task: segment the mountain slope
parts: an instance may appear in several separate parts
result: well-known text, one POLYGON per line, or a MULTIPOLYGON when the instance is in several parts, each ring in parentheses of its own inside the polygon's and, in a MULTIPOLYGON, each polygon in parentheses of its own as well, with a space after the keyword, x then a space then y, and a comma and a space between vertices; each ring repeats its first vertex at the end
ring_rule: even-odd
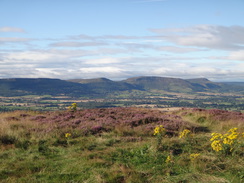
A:
POLYGON ((110 80, 106 78, 97 78, 93 79, 81 79, 67 80, 69 81, 78 83, 82 84, 85 88, 98 94, 104 94, 117 91, 122 91, 136 89, 141 89, 129 83, 123 82, 118 82, 110 80))
POLYGON ((244 94, 244 82, 221 82, 220 85, 221 83, 221 88, 223 92, 236 92, 242 94, 244 94))
POLYGON ((153 90, 151 89, 170 91, 188 92, 192 91, 192 88, 190 83, 189 82, 182 79, 175 78, 157 77, 152 76, 148 77, 140 77, 130 78, 126 80, 124 80, 124 82, 136 85, 145 89, 146 90, 153 90))
POLYGON ((178 78, 157 77, 156 77, 153 76, 149 77, 140 77, 130 78, 126 80, 123 81, 129 83, 136 85, 138 85, 143 88, 147 90, 153 90, 151 89, 162 90, 172 92, 191 92, 206 91, 220 89, 221 85, 217 83, 212 82, 205 78, 190 79, 186 80, 178 78))
POLYGON ((186 81, 190 82, 193 87, 195 91, 210 90, 216 90, 221 88, 221 84, 210 81, 208 79, 204 78, 196 78, 194 79, 187 79, 186 81))

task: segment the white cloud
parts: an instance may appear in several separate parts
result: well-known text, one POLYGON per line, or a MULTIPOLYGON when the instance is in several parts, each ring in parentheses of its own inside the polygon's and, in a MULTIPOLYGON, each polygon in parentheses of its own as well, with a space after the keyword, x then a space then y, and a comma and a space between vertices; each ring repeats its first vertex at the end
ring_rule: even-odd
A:
MULTIPOLYGON (((42 63, 55 62, 66 62, 72 61, 72 62, 76 59, 80 59, 80 57, 93 56, 100 56, 113 54, 113 55, 126 52, 126 50, 122 49, 102 48, 101 49, 89 50, 84 50, 80 49, 76 50, 62 49, 56 49, 40 50, 22 51, 16 52, 4 53, 2 57, 7 62, 21 62, 25 63, 28 61, 32 62, 36 62, 37 61, 42 63)), ((105 60, 105 58, 100 58, 97 60, 93 60, 93 62, 98 63, 98 62, 105 63, 117 62, 116 59, 111 59, 105 60)), ((88 63, 88 60, 85 61, 88 63)))
POLYGON ((15 62, 18 61, 24 61, 28 60, 33 61, 41 61, 48 60, 55 57, 56 58, 60 57, 62 55, 56 55, 49 53, 34 51, 28 51, 24 52, 16 53, 12 53, 8 55, 7 56, 7 60, 15 62))
POLYGON ((204 47, 206 46, 211 47, 217 45, 219 45, 221 43, 221 39, 217 36, 207 33, 203 33, 201 34, 200 34, 189 36, 171 37, 170 39, 181 45, 190 46, 197 46, 204 47))
POLYGON ((3 43, 10 42, 26 42, 32 40, 28 38, 11 37, 0 37, 0 42, 5 42, 3 43))
POLYGON ((77 42, 71 41, 67 41, 65 42, 58 42, 50 44, 50 46, 57 47, 81 47, 96 46, 102 46, 107 45, 107 43, 101 42, 77 42))
POLYGON ((244 61, 244 50, 238 50, 240 51, 235 51, 230 53, 229 58, 229 59, 234 60, 244 61))
POLYGON ((243 80, 244 78, 244 74, 242 68, 244 67, 243 63, 242 65, 237 63, 225 62, 224 63, 220 62, 218 63, 212 62, 197 64, 195 64, 191 62, 179 63, 175 62, 171 62, 169 61, 157 68, 152 69, 151 72, 152 75, 161 76, 173 77, 184 78, 200 78, 202 77, 207 78, 213 80, 243 80))
POLYGON ((184 47, 168 46, 163 46, 156 48, 161 51, 164 51, 176 53, 186 53, 191 52, 202 51, 202 50, 194 48, 184 47))
POLYGON ((121 68, 114 66, 115 67, 109 66, 103 66, 99 67, 84 67, 79 69, 79 74, 78 74, 72 77, 81 78, 93 78, 104 77, 109 78, 115 80, 119 80, 130 77, 131 76, 127 71, 121 68))
POLYGON ((223 79, 225 75, 236 80, 244 79, 243 64, 241 64, 244 59, 244 51, 243 47, 244 43, 244 27, 233 26, 227 27, 221 26, 199 25, 193 27, 183 28, 161 29, 153 29, 154 36, 129 36, 117 35, 93 36, 85 35, 71 36, 54 40, 48 39, 37 41, 32 41, 38 39, 32 39, 13 37, 0 37, 0 43, 17 43, 13 46, 10 44, 0 50, 0 77, 45 77, 66 79, 79 78, 85 78, 106 77, 112 79, 117 79, 145 75, 152 75, 174 77, 186 78, 205 77, 213 79, 223 79), (29 47, 23 48, 23 43, 27 42, 29 47), (31 42, 31 47, 28 42, 31 42))
POLYGON ((109 57, 105 58, 91 59, 84 60, 84 62, 82 63, 93 65, 99 65, 110 64, 119 63, 121 62, 120 59, 111 57, 109 57))
POLYGON ((84 73, 105 73, 103 72, 110 73, 120 73, 124 70, 116 67, 88 67, 86 68, 80 68, 79 70, 84 73))
POLYGON ((169 29, 171 28, 159 29, 151 29, 151 31, 160 35, 164 35, 163 39, 167 40, 180 45, 187 46, 192 46, 208 48, 215 49, 222 49, 226 50, 233 49, 243 49, 244 41, 244 27, 240 26, 227 26, 207 25, 199 25, 195 26, 186 28, 175 28, 169 29))
POLYGON ((62 70, 55 68, 35 68, 36 74, 37 75, 39 76, 37 77, 52 78, 59 78, 61 76, 62 78, 62 70))
POLYGON ((68 62, 67 59, 63 59, 58 62, 55 60, 51 60, 46 63, 42 60, 21 60, 9 62, 0 62, 0 69, 1 77, 43 77, 67 79, 78 78, 90 78, 105 77, 116 80, 137 76, 149 75, 184 78, 190 78, 205 77, 214 80, 222 80, 227 79, 238 80, 244 79, 244 75, 243 71, 244 65, 238 62, 233 63, 228 61, 222 62, 216 62, 196 63, 193 61, 189 61, 179 62, 173 58, 168 57, 154 58, 144 57, 146 58, 131 58, 133 57, 114 59, 115 58, 104 57, 104 58, 80 60, 68 62))
POLYGON ((0 27, 0 32, 14 32, 25 33, 25 30, 21 29, 22 28, 12 27, 0 27))

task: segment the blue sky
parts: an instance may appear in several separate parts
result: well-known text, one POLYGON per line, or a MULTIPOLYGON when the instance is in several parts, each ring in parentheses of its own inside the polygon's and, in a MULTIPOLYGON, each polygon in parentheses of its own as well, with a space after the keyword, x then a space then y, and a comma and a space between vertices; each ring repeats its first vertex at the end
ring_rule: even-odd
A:
POLYGON ((244 81, 244 0, 238 0, 0 0, 0 78, 36 78, 40 77, 65 79, 106 77, 113 80, 120 80, 131 77, 140 76, 155 76, 185 78, 194 78, 205 77, 214 81, 244 81))

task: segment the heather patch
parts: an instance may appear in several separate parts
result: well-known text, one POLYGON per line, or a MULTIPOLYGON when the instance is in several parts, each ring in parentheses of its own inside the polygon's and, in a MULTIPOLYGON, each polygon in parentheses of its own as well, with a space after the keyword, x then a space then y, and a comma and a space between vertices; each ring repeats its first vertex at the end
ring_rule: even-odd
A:
POLYGON ((148 132, 156 125, 163 125, 167 129, 168 133, 176 133, 180 128, 186 127, 192 129, 198 129, 198 126, 188 123, 190 122, 185 121, 179 116, 159 111, 153 110, 148 110, 136 108, 110 108, 106 109, 88 109, 79 111, 71 112, 69 111, 48 113, 48 116, 40 115, 30 117, 30 119, 44 125, 51 124, 53 125, 49 126, 50 131, 57 129, 63 129, 68 128, 80 130, 83 134, 95 134, 103 132, 107 132, 113 130, 118 126, 122 126, 127 129, 129 128, 135 131, 139 128, 142 130, 145 130, 145 134, 149 134, 148 132))

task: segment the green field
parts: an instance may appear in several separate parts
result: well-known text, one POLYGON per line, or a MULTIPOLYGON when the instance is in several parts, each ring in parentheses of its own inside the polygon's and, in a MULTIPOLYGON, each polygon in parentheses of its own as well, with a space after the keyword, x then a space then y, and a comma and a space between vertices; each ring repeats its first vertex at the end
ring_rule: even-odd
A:
POLYGON ((209 108, 207 109, 215 108, 225 110, 230 110, 244 112, 244 105, 243 100, 244 96, 240 94, 228 93, 218 93, 220 94, 212 93, 206 93, 202 92, 189 94, 183 93, 178 93, 166 92, 155 90, 150 91, 152 92, 144 91, 134 91, 128 92, 128 91, 111 94, 104 98, 71 97, 67 96, 36 95, 26 96, 4 97, 0 97, 0 111, 27 110, 49 111, 58 110, 65 110, 68 106, 74 102, 77 103, 80 109, 93 108, 100 108, 115 107, 119 106, 123 107, 134 106, 149 106, 155 108, 179 107, 204 108, 209 108))

